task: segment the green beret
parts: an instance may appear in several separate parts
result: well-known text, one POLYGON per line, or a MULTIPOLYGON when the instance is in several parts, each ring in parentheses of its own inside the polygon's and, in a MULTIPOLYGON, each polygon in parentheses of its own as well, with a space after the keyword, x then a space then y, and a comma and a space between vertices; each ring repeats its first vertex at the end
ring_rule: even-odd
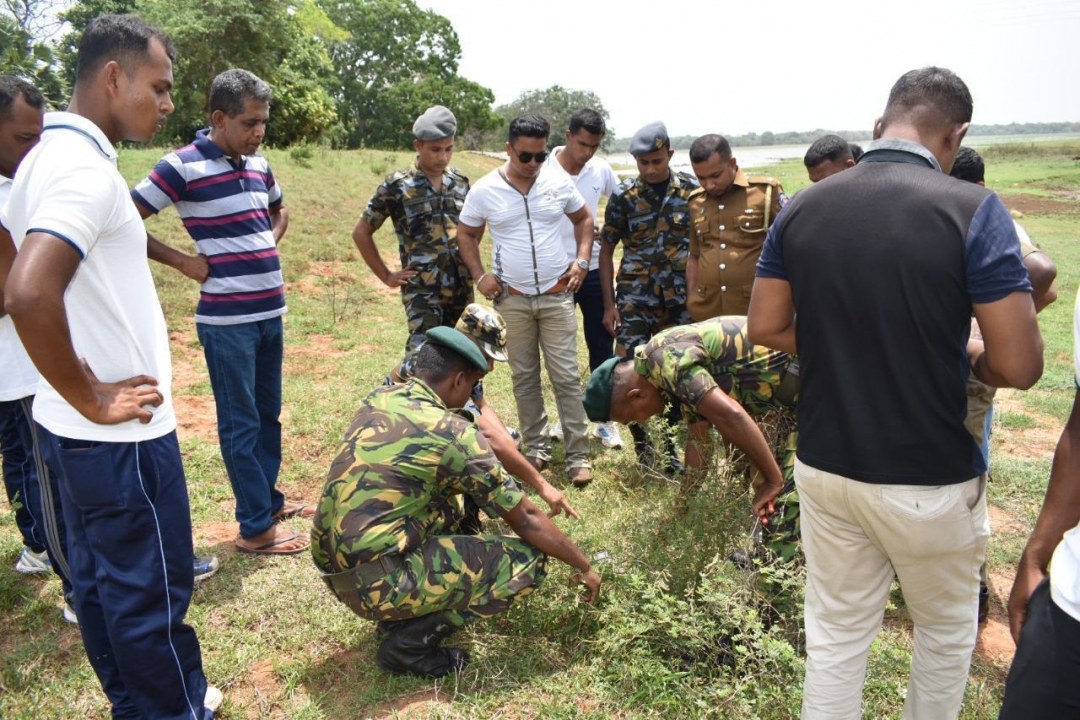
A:
POLYGON ((488 371, 488 362, 478 346, 465 334, 454 328, 440 326, 428 330, 425 334, 428 341, 448 348, 459 354, 485 373, 488 371))
POLYGON ((617 356, 609 359, 592 371, 583 395, 583 405, 590 422, 608 422, 610 418, 610 412, 614 369, 622 358, 617 356))

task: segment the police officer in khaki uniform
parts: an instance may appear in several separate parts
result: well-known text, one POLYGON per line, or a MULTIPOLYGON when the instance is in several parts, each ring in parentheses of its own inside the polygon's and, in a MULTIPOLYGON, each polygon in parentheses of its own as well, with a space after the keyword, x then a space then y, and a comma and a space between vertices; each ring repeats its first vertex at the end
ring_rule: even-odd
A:
POLYGON ((710 134, 696 139, 690 150, 690 161, 701 187, 690 195, 689 206, 691 215, 690 254, 687 264, 687 306, 694 323, 723 315, 746 315, 758 260, 767 230, 787 200, 780 183, 772 177, 746 176, 739 168, 727 140, 720 135, 710 134))

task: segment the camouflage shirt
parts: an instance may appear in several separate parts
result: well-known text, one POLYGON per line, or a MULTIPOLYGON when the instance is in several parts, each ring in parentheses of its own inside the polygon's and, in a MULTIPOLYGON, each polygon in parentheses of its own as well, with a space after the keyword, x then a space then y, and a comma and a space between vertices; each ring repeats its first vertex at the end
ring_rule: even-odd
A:
POLYGON ((682 403, 686 419, 692 422, 700 419, 693 410, 710 390, 717 387, 737 401, 752 415, 760 415, 769 411, 789 409, 773 396, 785 373, 789 360, 786 353, 751 344, 746 337, 746 317, 725 316, 694 324, 676 327, 660 332, 647 343, 635 350, 634 369, 666 395, 682 403))
POLYGON ((624 180, 613 193, 607 204, 601 238, 612 245, 623 242, 623 254, 616 280, 617 296, 643 295, 656 305, 673 306, 686 304, 686 263, 688 257, 691 225, 688 201, 690 195, 698 186, 697 180, 685 173, 672 171, 665 195, 660 198, 651 186, 639 177, 624 180))
POLYGON ((520 503, 524 495, 514 479, 506 473, 473 423, 446 408, 438 396, 422 381, 414 378, 401 385, 378 388, 370 393, 355 416, 332 467, 314 519, 311 548, 316 565, 325 572, 338 572, 387 554, 412 552, 431 536, 448 503, 460 503, 462 493, 468 495, 491 516, 506 514, 520 503))
POLYGON ((390 217, 399 240, 401 268, 411 267, 421 272, 445 268, 450 261, 464 268, 459 258, 456 237, 458 218, 470 186, 468 178, 450 166, 444 172, 441 192, 437 192, 417 163, 410 168, 397 171, 389 175, 377 189, 361 217, 376 230, 390 217))

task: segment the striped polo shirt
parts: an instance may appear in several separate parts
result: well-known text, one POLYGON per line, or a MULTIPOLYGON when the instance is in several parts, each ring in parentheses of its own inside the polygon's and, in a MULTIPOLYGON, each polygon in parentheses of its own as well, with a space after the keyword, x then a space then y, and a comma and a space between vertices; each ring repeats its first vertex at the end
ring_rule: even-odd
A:
POLYGON ((209 264, 209 276, 202 285, 195 318, 196 322, 215 325, 227 325, 258 321, 279 316, 287 311, 278 250, 272 233, 270 209, 281 206, 282 195, 265 158, 258 154, 243 157, 237 165, 210 139, 208 130, 200 130, 194 142, 160 160, 149 175, 132 190, 133 200, 155 214, 174 204, 188 232, 209 264))

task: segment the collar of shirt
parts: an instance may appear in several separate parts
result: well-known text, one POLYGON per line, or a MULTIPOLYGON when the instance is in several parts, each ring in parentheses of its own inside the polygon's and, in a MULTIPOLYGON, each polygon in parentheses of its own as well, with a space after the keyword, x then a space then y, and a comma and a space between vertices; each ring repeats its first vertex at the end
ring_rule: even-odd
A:
MULTIPOLYGON (((193 144, 205 158, 212 160, 223 158, 233 164, 232 158, 226 156, 224 152, 210 137, 210 128, 205 128, 197 131, 193 144)), ((238 168, 242 170, 246 162, 246 156, 241 156, 238 168)))
MULTIPOLYGON (((428 185, 433 187, 431 181, 423 171, 420 166, 418 160, 415 160, 410 169, 413 177, 419 179, 426 181, 428 185)), ((453 182, 453 176, 448 172, 449 168, 442 173, 443 184, 444 188, 453 182)))
POLYGON ((50 112, 45 115, 43 132, 58 130, 66 130, 75 132, 83 136, 92 143, 101 155, 109 159, 115 163, 118 156, 114 147, 97 125, 87 118, 73 113, 56 111, 50 112))
POLYGON ((433 403, 442 409, 446 409, 446 405, 438 395, 422 380, 416 377, 411 377, 408 381, 408 391, 411 396, 425 399, 433 403))
POLYGON ((941 166, 933 154, 919 143, 899 138, 886 138, 870 142, 860 162, 905 162, 920 164, 920 159, 933 169, 941 172, 941 166))
POLYGON ((734 178, 732 182, 732 186, 739 186, 744 188, 748 188, 750 183, 749 182, 748 177, 740 167, 736 171, 734 178))

